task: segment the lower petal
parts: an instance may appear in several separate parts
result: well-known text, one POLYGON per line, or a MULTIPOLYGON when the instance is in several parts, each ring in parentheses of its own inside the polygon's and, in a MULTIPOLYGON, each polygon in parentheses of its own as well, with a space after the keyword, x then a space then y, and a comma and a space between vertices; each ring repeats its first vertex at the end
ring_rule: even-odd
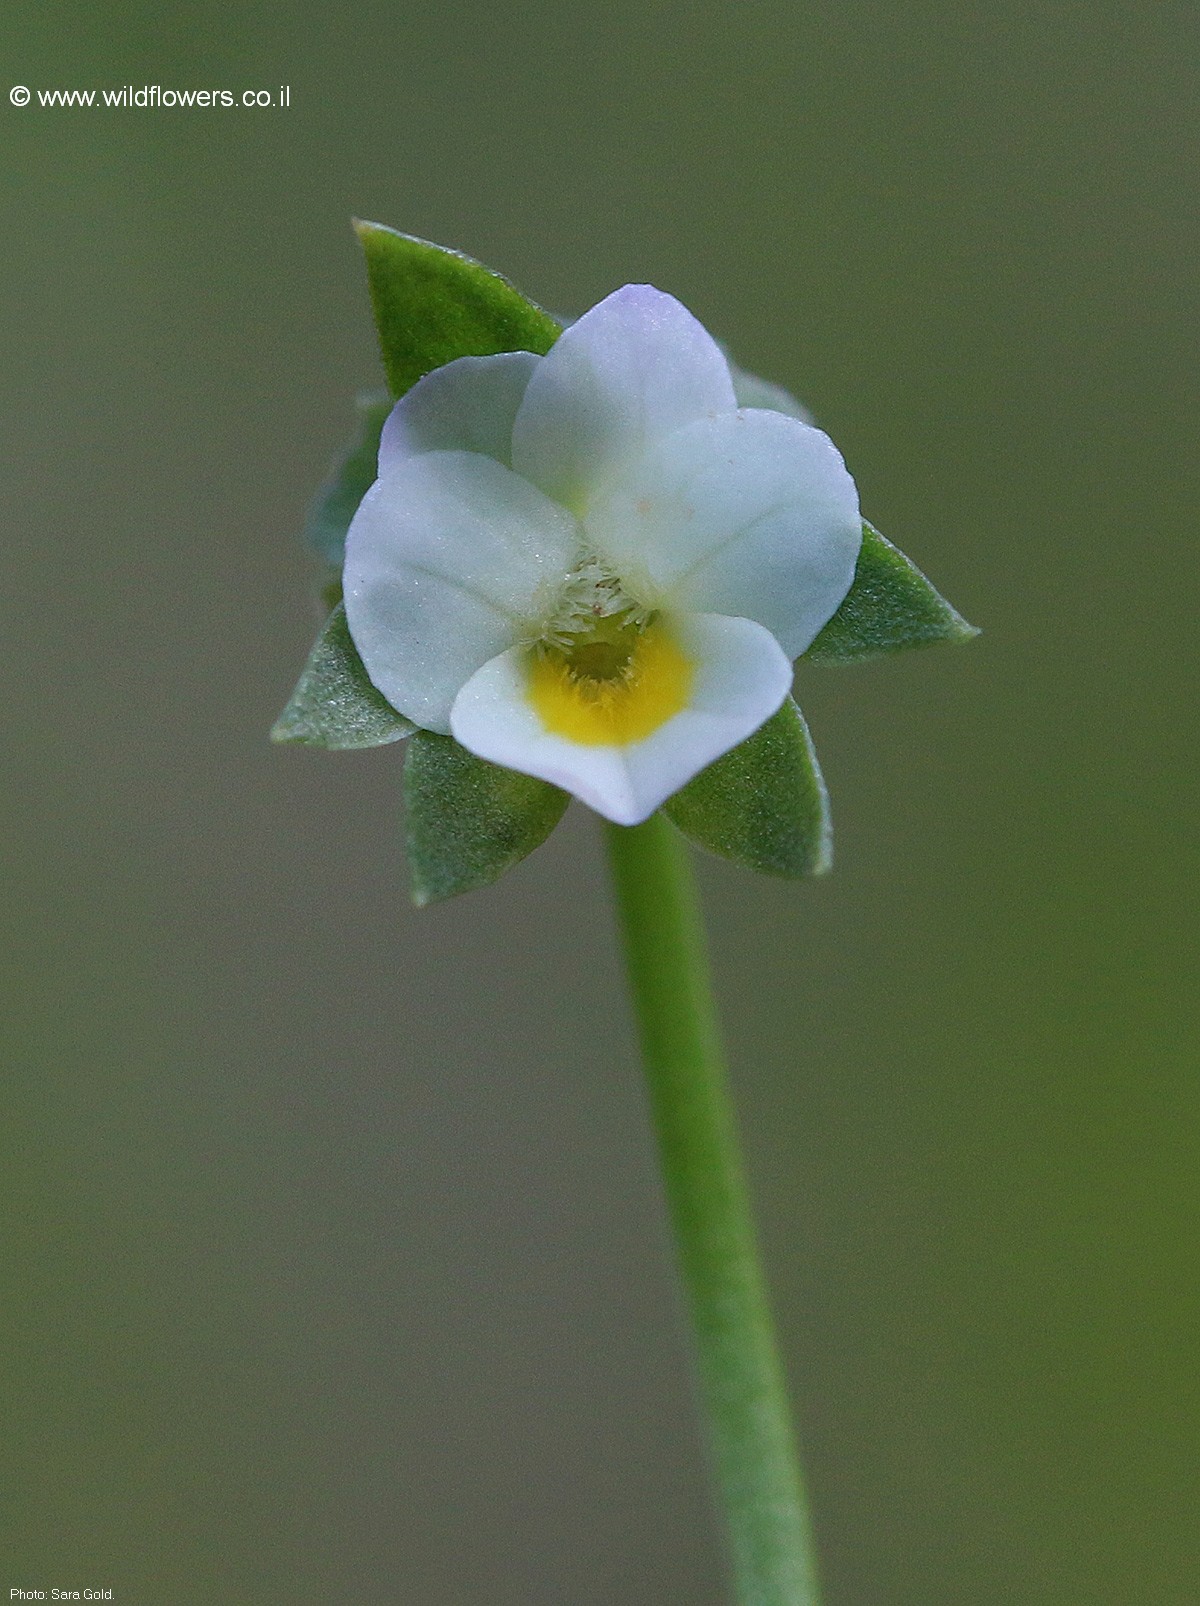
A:
POLYGON ((473 675, 456 697, 449 720, 454 737, 481 758, 546 780, 568 791, 615 824, 637 825, 699 772, 750 735, 777 710, 790 690, 793 668, 769 631, 747 619, 698 614, 660 618, 648 629, 627 682, 609 691, 558 683, 531 649, 513 648, 492 659, 473 675))

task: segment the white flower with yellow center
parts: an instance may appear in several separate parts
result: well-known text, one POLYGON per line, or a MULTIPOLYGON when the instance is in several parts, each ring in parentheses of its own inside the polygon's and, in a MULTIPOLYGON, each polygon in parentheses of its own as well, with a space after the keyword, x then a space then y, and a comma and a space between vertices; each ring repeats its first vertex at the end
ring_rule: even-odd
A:
POLYGON ((729 367, 716 342, 678 301, 647 286, 625 286, 578 319, 542 358, 522 352, 458 359, 427 375, 400 400, 383 428, 377 479, 350 523, 343 589, 349 628, 370 680, 396 709, 422 728, 450 734, 480 758, 554 782, 617 824, 637 824, 710 763, 748 737, 778 709, 790 691, 793 662, 836 611, 853 579, 862 531, 855 485, 828 436, 794 417, 736 405, 729 367))

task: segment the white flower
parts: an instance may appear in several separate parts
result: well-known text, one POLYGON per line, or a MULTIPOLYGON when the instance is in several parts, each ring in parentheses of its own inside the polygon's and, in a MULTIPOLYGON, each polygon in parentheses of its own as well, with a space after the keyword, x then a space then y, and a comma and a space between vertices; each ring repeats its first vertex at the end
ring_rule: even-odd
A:
POLYGON ((713 339, 678 301, 647 286, 625 286, 582 316, 542 358, 523 352, 457 360, 427 375, 396 405, 382 432, 378 477, 348 531, 343 587, 350 631, 371 681, 396 708, 421 727, 447 733, 484 760, 545 778, 619 824, 637 824, 708 764, 752 734, 785 701, 797 657, 836 610, 851 585, 862 534, 855 485, 828 436, 792 416, 736 406, 728 363, 713 339))

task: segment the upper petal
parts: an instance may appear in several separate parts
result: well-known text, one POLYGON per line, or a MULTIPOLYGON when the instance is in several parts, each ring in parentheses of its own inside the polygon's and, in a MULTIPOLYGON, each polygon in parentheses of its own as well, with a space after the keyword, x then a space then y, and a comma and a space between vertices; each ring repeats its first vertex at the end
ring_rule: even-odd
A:
POLYGON ((577 552, 577 528, 571 516, 507 468, 484 456, 457 451, 425 453, 401 462, 367 492, 348 530, 343 582, 348 626, 370 679, 394 707, 424 728, 447 732, 451 705, 460 688, 481 665, 515 642, 552 601, 577 552))
POLYGON ((839 453, 824 433, 795 419, 767 411, 745 410, 693 423, 656 444, 588 513, 585 533, 597 552, 620 574, 630 592, 648 605, 742 616, 766 626, 791 658, 801 654, 841 603, 851 583, 862 538, 857 491, 839 453))
POLYGON ((515 420, 512 466, 551 496, 579 512, 622 465, 641 456, 650 445, 689 422, 736 407, 727 361, 708 331, 676 299, 645 285, 628 285, 605 298, 566 330, 536 368, 515 420))
POLYGON ((513 648, 483 665, 458 694, 451 713, 451 730, 458 741, 481 758, 542 778, 566 790, 616 824, 638 824, 705 767, 747 737, 778 709, 791 687, 792 667, 769 632, 747 619, 694 615, 664 621, 691 668, 686 704, 639 740, 623 742, 582 741, 548 727, 531 694, 531 658, 528 648, 513 648))
POLYGON ((529 352, 510 352, 487 356, 461 357, 425 375, 397 402, 384 424, 379 447, 379 474, 384 475, 413 455, 436 450, 464 450, 480 453, 510 467, 513 423, 531 376, 540 358, 529 352))

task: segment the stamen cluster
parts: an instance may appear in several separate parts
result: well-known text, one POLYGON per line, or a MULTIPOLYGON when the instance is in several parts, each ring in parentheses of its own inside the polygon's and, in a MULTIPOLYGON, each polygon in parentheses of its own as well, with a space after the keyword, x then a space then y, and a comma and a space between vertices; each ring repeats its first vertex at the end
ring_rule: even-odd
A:
POLYGON ((619 577, 595 557, 584 560, 568 577, 559 595, 554 615, 542 628, 537 639, 539 645, 558 649, 569 656, 583 646, 583 638, 603 639, 603 627, 617 620, 622 630, 643 628, 651 613, 628 596, 619 577))

